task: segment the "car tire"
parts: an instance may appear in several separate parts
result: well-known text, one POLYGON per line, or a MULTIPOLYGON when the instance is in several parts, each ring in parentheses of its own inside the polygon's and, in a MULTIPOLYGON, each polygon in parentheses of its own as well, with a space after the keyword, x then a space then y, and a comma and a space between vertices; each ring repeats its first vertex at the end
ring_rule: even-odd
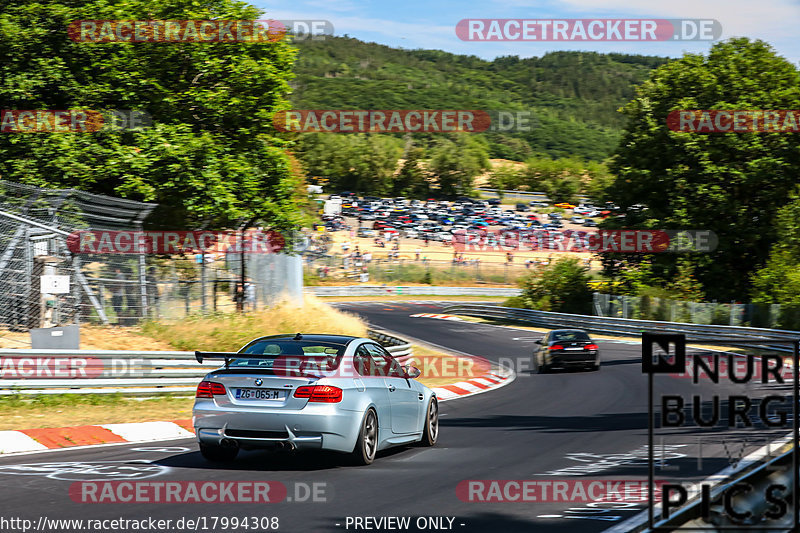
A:
POLYGON ((209 445, 200 443, 199 446, 201 454, 206 460, 213 462, 226 462, 233 461, 239 453, 239 447, 225 447, 213 445, 209 445))
POLYGON ((433 396, 429 402, 427 407, 421 442, 419 442, 420 446, 431 447, 435 445, 438 439, 439 426, 438 402, 433 396))
POLYGON ((365 414, 362 420, 361 426, 355 446, 351 456, 353 464, 359 466, 365 466, 370 464, 374 461, 377 450, 378 442, 378 420, 374 409, 370 408, 365 414))
POLYGON ((597 363, 593 363, 588 365, 588 370, 593 371, 599 371, 600 369, 600 364, 599 362, 597 363))

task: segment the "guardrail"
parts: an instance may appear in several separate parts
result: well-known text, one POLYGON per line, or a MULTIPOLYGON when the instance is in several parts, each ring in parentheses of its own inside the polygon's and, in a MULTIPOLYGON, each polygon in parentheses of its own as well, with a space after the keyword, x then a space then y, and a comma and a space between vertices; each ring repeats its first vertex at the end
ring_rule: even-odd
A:
MULTIPOLYGON (((204 375, 220 366, 219 362, 209 361, 199 364, 193 351, 66 350, 1 349, 0 354, 0 395, 23 394, 104 394, 121 393, 127 395, 179 393, 193 393, 204 375)), ((377 330, 369 330, 369 337, 382 345, 402 363, 413 355, 411 344, 402 339, 377 330)))
POLYGON ((800 340, 800 331, 794 331, 734 326, 704 325, 683 323, 568 314, 533 310, 474 304, 456 304, 445 307, 446 313, 527 323, 549 328, 563 327, 583 329, 599 333, 637 336, 644 331, 671 333, 682 333, 692 337, 692 342, 713 341, 747 341, 749 346, 778 351, 791 352, 792 348, 784 343, 800 340), (752 341, 764 341, 755 346, 752 341), (770 341, 785 344, 770 344, 770 341))
POLYGON ((315 295, 320 297, 333 296, 380 296, 409 295, 432 296, 490 296, 509 297, 521 294, 521 289, 504 287, 450 287, 428 286, 401 286, 379 285, 355 285, 351 286, 318 286, 305 288, 315 295))

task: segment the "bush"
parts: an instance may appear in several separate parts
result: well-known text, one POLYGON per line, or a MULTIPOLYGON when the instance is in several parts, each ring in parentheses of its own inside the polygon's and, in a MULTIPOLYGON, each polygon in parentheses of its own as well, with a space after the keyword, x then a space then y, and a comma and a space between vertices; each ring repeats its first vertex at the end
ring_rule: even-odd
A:
POLYGON ((587 283, 589 279, 586 268, 582 266, 578 258, 566 258, 558 261, 551 265, 538 267, 522 280, 522 297, 526 307, 535 309, 558 312, 581 314, 589 313, 591 305, 591 293, 587 283))
POLYGON ((501 305, 505 307, 520 308, 526 308, 525 301, 522 296, 514 296, 505 300, 501 305))

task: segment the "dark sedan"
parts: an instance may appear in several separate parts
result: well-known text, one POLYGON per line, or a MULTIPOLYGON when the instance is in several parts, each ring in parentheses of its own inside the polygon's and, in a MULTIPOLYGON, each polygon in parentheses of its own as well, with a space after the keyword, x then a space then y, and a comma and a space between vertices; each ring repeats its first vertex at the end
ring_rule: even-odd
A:
POLYGON ((600 369, 600 360, 599 347, 585 331, 576 329, 563 329, 549 331, 542 339, 535 341, 539 346, 533 353, 533 369, 535 373, 545 373, 554 368, 562 368, 583 367, 593 371, 600 369))

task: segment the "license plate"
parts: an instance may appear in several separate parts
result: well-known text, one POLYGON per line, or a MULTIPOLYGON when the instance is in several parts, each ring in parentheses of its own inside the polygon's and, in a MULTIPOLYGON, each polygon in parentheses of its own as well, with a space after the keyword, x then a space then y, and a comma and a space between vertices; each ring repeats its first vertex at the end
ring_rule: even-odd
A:
POLYGON ((568 347, 564 349, 568 351, 581 351, 585 348, 581 347, 568 347))
POLYGON ((268 400, 285 399, 287 391, 282 389, 267 389, 245 388, 237 388, 235 391, 235 398, 243 400, 268 400))

